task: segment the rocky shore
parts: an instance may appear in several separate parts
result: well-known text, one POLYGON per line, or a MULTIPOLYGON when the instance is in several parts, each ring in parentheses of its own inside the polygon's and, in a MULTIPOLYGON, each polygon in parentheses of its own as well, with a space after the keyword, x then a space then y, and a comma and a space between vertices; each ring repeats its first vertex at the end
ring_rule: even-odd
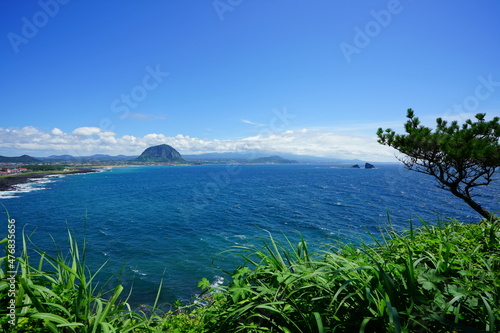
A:
POLYGON ((53 175, 58 175, 77 174, 97 172, 98 168, 78 168, 72 171, 62 172, 31 172, 0 177, 0 191, 5 191, 14 190, 14 185, 22 184, 27 183, 33 182, 32 179, 36 179, 43 178, 53 175))

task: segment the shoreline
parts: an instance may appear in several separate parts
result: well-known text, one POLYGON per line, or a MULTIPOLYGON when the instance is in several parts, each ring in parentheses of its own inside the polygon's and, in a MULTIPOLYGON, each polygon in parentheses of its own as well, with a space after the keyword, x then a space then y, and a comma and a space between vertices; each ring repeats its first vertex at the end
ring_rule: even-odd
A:
POLYGON ((81 174, 97 172, 102 167, 86 167, 82 168, 76 168, 75 170, 64 172, 58 171, 48 172, 50 171, 42 172, 30 172, 0 177, 0 191, 16 191, 15 185, 24 184, 34 182, 30 179, 38 179, 45 178, 52 175, 60 175, 81 174))

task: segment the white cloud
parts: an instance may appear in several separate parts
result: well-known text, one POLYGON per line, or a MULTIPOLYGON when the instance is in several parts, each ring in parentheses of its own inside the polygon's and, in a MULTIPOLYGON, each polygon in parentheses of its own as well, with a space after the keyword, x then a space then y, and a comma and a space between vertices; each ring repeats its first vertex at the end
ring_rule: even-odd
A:
POLYGON ((21 132, 25 135, 38 135, 44 133, 40 131, 39 130, 32 126, 26 126, 21 129, 21 132))
POLYGON ((101 129, 97 127, 81 127, 74 130, 73 130, 72 134, 80 136, 93 136, 98 135, 101 133, 101 129))
POLYGON ((105 144, 109 144, 114 145, 118 143, 118 142, 114 136, 103 136, 100 141, 105 144))
POLYGON ((55 128, 51 131, 51 135, 52 134, 56 136, 60 136, 64 134, 65 133, 61 130, 57 128, 55 128))
POLYGON ((98 127, 80 127, 70 133, 66 133, 56 128, 49 132, 44 132, 33 127, 15 128, 0 129, 0 148, 21 150, 25 152, 29 152, 34 156, 41 156, 53 154, 70 154, 75 156, 102 153, 113 155, 123 154, 128 155, 139 155, 146 147, 165 143, 171 145, 183 154, 192 154, 216 152, 246 152, 250 155, 257 151, 264 151, 270 153, 286 153, 324 157, 352 159, 356 158, 372 161, 395 161, 393 149, 378 144, 374 135, 364 136, 350 135, 344 132, 339 132, 314 129, 289 130, 281 132, 262 131, 255 136, 232 140, 202 139, 181 134, 171 137, 161 134, 153 133, 140 137, 125 135, 118 137, 114 132, 102 132, 98 127))
POLYGON ((256 126, 257 127, 263 127, 267 125, 263 124, 256 123, 246 119, 240 119, 241 122, 244 123, 256 126))

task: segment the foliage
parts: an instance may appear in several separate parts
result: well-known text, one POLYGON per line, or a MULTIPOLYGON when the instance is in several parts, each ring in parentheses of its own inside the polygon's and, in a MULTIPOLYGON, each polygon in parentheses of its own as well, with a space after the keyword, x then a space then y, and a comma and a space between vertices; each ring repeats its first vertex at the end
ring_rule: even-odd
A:
MULTIPOLYGON (((60 253, 54 258, 38 249, 39 260, 33 265, 28 254, 29 237, 23 234, 21 240, 23 251, 17 259, 16 293, 15 300, 16 326, 8 324, 9 317, 4 315, 10 298, 7 294, 7 257, 0 258, 0 327, 6 332, 175 332, 181 333, 226 332, 497 332, 500 322, 500 222, 484 221, 478 224, 463 224, 456 221, 431 225, 422 221, 422 227, 415 230, 410 222, 410 229, 400 234, 390 228, 380 237, 373 237, 375 244, 358 247, 342 244, 323 252, 311 253, 304 238, 295 244, 285 237, 283 242, 279 242, 271 236, 262 240, 262 246, 237 247, 233 249, 244 258, 245 264, 231 273, 231 284, 214 288, 206 278, 197 285, 204 291, 193 304, 163 313, 156 308, 156 301, 151 308, 143 307, 137 312, 131 311, 126 299, 121 301, 123 288, 119 285, 104 291, 106 286, 99 288, 95 282, 98 271, 92 275, 85 266, 85 245, 80 249, 69 232, 69 256, 64 256, 60 253)), ((159 286, 157 300, 162 290, 159 286)), ((7 238, 0 242, 7 244, 7 238)))
POLYGON ((438 187, 448 190, 453 194, 463 200, 485 218, 491 217, 492 213, 486 210, 474 200, 472 190, 479 186, 486 186, 494 180, 493 176, 500 164, 500 118, 496 117, 490 121, 484 121, 485 114, 477 113, 475 122, 468 120, 460 127, 455 120, 450 124, 440 118, 436 119, 437 125, 435 131, 420 124, 412 109, 407 109, 407 116, 408 120, 404 127, 407 134, 397 134, 390 129, 379 128, 377 134, 379 138, 378 142, 392 147, 406 155, 402 161, 408 169, 434 176, 438 182, 438 187))
POLYGON ((390 230, 384 242, 375 247, 366 245, 361 248, 346 245, 333 249, 315 259, 308 251, 306 242, 302 240, 295 247, 289 242, 284 246, 271 237, 263 243, 263 248, 242 247, 247 265, 240 267, 231 274, 232 282, 208 308, 204 318, 209 332, 460 332, 495 332, 500 322, 500 269, 499 222, 468 225, 453 222, 437 226, 424 225, 422 230, 416 232, 411 228, 404 236, 390 230))
POLYGON ((43 165, 39 164, 41 165, 26 165, 22 167, 25 168, 29 170, 30 171, 62 171, 68 168, 68 165, 43 165))
MULTIPOLYGON (((99 270, 91 275, 85 265, 84 250, 82 255, 70 232, 68 235, 70 248, 68 257, 64 257, 60 252, 55 258, 42 251, 37 251, 40 257, 36 265, 31 265, 27 245, 29 238, 23 233, 21 239, 23 246, 22 254, 16 259, 17 263, 15 278, 16 292, 14 298, 10 297, 7 293, 8 286, 6 277, 12 275, 7 268, 7 257, 2 257, 0 261, 4 266, 1 272, 0 293, 0 311, 4 312, 11 299, 15 299, 15 326, 7 322, 12 319, 3 314, 0 324, 4 332, 132 332, 134 328, 142 325, 138 320, 139 316, 126 309, 126 302, 117 302, 124 288, 119 285, 106 292, 97 288, 94 279, 99 270)), ((7 239, 3 239, 2 243, 7 243, 7 239)))

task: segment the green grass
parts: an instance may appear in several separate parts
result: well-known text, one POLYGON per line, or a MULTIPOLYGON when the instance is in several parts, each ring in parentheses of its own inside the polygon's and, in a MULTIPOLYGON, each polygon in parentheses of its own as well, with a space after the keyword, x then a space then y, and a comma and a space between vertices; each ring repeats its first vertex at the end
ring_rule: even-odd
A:
POLYGON ((27 169, 27 171, 22 173, 14 174, 0 175, 0 178, 15 178, 21 176, 31 175, 44 174, 62 174, 75 172, 79 167, 64 165, 27 165, 22 167, 27 169))
POLYGON ((131 312, 121 285, 96 287, 95 277, 98 272, 89 272, 85 265, 85 241, 81 249, 68 232, 69 254, 52 257, 38 249, 39 260, 32 264, 28 255, 29 237, 23 234, 17 245, 24 250, 16 260, 17 268, 16 325, 12 326, 4 314, 8 305, 7 257, 0 258, 2 264, 0 288, 0 327, 6 332, 498 332, 500 325, 500 222, 483 222, 476 224, 463 224, 456 221, 440 222, 429 224, 422 221, 423 226, 417 229, 411 224, 406 232, 397 232, 391 228, 374 238, 374 244, 358 246, 339 244, 323 252, 311 253, 305 240, 294 243, 285 237, 281 243, 270 234, 259 245, 233 248, 231 252, 242 257, 243 265, 228 273, 229 285, 211 288, 208 280, 204 279, 197 285, 203 289, 200 297, 205 305, 201 306, 196 303, 165 313, 156 310, 156 303, 145 313, 131 312))
POLYGON ((231 274, 232 282, 207 309, 204 318, 209 332, 467 332, 497 332, 500 322, 500 248, 499 244, 500 236, 499 223, 463 224, 454 221, 433 226, 424 223, 424 227, 418 230, 412 228, 403 234, 397 233, 391 229, 386 231, 384 239, 375 246, 363 246, 339 245, 324 253, 309 254, 305 240, 295 245, 286 240, 283 245, 270 236, 264 240, 261 247, 241 247, 236 250, 244 257, 247 264, 238 268, 231 274))
MULTIPOLYGON (((0 324, 4 332, 131 332, 135 328, 141 325, 138 320, 139 316, 128 310, 126 302, 118 303, 117 300, 124 288, 119 285, 105 292, 94 283, 94 279, 99 270, 93 274, 88 271, 85 265, 85 242, 82 254, 71 234, 68 232, 69 255, 64 256, 60 252, 55 258, 38 249, 39 259, 32 265, 28 251, 29 238, 23 233, 20 240, 23 249, 21 255, 17 258, 16 293, 15 298, 9 297, 7 293, 8 288, 5 277, 10 276, 5 257, 0 259, 5 264, 0 274, 2 279, 0 283, 0 302, 2 310, 6 310, 8 301, 15 299, 15 322, 14 326, 8 323, 9 317, 1 317, 0 324)), ((0 243, 7 243, 5 238, 0 243)))
POLYGON ((47 171, 62 171, 65 169, 70 168, 70 166, 68 165, 26 165, 22 167, 25 168, 31 171, 42 171, 40 172, 47 171))

